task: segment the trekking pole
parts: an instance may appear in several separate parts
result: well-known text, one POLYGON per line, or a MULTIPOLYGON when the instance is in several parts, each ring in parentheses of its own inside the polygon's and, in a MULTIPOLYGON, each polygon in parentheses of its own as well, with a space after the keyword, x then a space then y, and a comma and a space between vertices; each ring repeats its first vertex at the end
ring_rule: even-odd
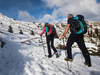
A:
POLYGON ((42 36, 41 35, 41 40, 44 52, 45 57, 46 55, 45 48, 43 42, 42 36))
POLYGON ((65 47, 65 40, 63 38, 63 44, 65 47))
MULTIPOLYGON (((68 70, 71 71, 69 65, 68 60, 67 62, 68 70)), ((65 46, 65 39, 64 37, 63 42, 64 48, 65 46)), ((66 49, 65 52, 66 58, 68 55, 66 49)))
POLYGON ((82 62, 83 62, 83 56, 81 51, 80 53, 82 62))

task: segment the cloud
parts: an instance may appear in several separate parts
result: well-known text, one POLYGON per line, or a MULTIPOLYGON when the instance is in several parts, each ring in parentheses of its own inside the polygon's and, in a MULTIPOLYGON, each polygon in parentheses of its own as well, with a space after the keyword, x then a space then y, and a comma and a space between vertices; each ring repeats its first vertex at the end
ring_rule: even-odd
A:
POLYGON ((54 18, 56 17, 53 17, 53 16, 49 14, 45 14, 42 18, 40 18, 39 22, 43 22, 54 23, 58 22, 59 21, 54 18))
POLYGON ((21 9, 18 13, 18 19, 25 21, 31 21, 31 22, 35 21, 35 18, 34 17, 30 15, 31 14, 26 11, 21 11, 21 9))
POLYGON ((52 14, 48 14, 55 20, 58 20, 60 16, 61 18, 61 15, 63 19, 64 18, 68 15, 67 14, 71 13, 75 15, 77 14, 81 14, 85 16, 87 18, 85 19, 92 20, 100 20, 100 14, 99 16, 100 12, 100 3, 97 3, 96 0, 41 0, 46 4, 47 8, 52 8, 53 9, 52 14))
POLYGON ((66 4, 66 2, 65 4, 66 0, 42 0, 46 5, 47 3, 47 6, 51 8, 56 7, 60 7, 66 4))
POLYGON ((51 15, 47 14, 45 14, 40 20, 40 22, 48 22, 52 20, 53 18, 51 15))

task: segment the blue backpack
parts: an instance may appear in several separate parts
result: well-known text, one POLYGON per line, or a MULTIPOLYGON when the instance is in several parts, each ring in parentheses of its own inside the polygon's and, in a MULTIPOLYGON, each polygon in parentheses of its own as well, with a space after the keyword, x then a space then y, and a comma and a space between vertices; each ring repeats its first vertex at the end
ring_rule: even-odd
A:
POLYGON ((85 21, 84 20, 84 16, 80 15, 76 15, 78 16, 74 17, 71 25, 71 32, 74 34, 85 34, 87 31, 87 25, 85 21))
POLYGON ((76 33, 82 34, 86 34, 88 29, 87 25, 84 19, 84 16, 82 15, 78 15, 75 17, 78 17, 78 19, 80 22, 81 28, 79 32, 76 33))
POLYGON ((46 28, 45 32, 48 33, 51 27, 51 31, 52 29, 53 33, 56 33, 56 30, 54 26, 52 25, 48 26, 46 26, 46 28))

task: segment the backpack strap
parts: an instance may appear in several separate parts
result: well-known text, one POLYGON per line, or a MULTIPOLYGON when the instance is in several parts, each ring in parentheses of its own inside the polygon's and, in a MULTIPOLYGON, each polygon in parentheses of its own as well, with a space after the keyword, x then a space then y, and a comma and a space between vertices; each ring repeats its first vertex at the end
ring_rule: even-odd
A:
POLYGON ((76 34, 82 34, 80 33, 84 32, 84 30, 83 23, 80 21, 79 20, 81 27, 80 31, 76 32, 76 34))
POLYGON ((45 32, 48 33, 49 31, 49 29, 46 25, 45 29, 46 27, 45 32))

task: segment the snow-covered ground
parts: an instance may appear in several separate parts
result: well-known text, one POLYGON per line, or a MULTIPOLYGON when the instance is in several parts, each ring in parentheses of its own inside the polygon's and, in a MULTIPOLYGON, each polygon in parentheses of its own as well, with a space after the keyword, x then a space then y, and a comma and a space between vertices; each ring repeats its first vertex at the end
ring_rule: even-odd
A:
MULTIPOLYGON (((21 35, 15 34, 16 35, 9 34, 10 36, 4 34, 0 34, 2 37, 5 42, 6 40, 6 46, 4 48, 0 48, 0 75, 100 75, 100 57, 91 56, 92 62, 92 67, 88 67, 84 65, 84 59, 82 55, 81 54, 80 50, 77 48, 73 48, 73 62, 71 63, 69 63, 70 69, 71 70, 69 70, 67 62, 64 61, 65 53, 66 52, 62 50, 58 50, 60 56, 61 57, 57 58, 54 56, 51 58, 50 59, 44 56, 44 51, 42 46, 41 45, 41 44, 34 42, 40 40, 40 38, 31 40, 31 42, 21 43, 19 43, 27 39, 32 38, 32 36, 25 35, 21 35)), ((46 51, 47 53, 47 48, 46 51)), ((35 38, 34 36, 33 38, 35 38)), ((57 41, 56 39, 55 41, 57 41)))
MULTIPOLYGON (((15 33, 11 33, 7 32, 7 26, 6 21, 8 20, 5 20, 2 25, 0 23, 0 31, 4 32, 2 33, 0 33, 0 37, 6 42, 6 44, 4 48, 0 48, 0 75, 100 75, 100 57, 95 56, 91 56, 92 63, 92 67, 88 67, 84 65, 84 59, 82 55, 81 54, 80 50, 77 48, 73 48, 73 62, 68 62, 64 61, 65 55, 65 51, 63 50, 58 50, 60 57, 58 58, 55 57, 55 55, 51 58, 49 58, 45 57, 43 48, 41 43, 41 39, 38 33, 33 36, 31 35, 26 31, 26 34, 22 35, 17 33, 18 31, 17 29, 13 31, 15 31, 15 33), (24 41, 27 40, 29 41, 24 41), (68 66, 69 64, 69 68, 68 66), (31 40, 28 40, 29 39, 31 40)), ((55 45, 59 44, 57 43, 62 43, 62 41, 58 39, 55 39, 55 45)), ((36 29, 38 27, 34 26, 35 30, 36 32, 40 33, 41 30, 40 29, 36 29)), ((94 46, 92 47, 96 46, 92 44, 87 42, 87 44, 86 42, 87 47, 94 46)), ((46 46, 45 42, 45 38, 43 38, 44 45, 46 46)), ((18 25, 21 26, 19 23, 22 23, 18 21, 18 25)), ((27 30, 27 27, 24 27, 24 29, 27 30)), ((47 55, 47 48, 45 48, 46 52, 47 55)), ((18 28, 15 26, 17 25, 13 26, 14 28, 18 28)), ((26 22, 23 24, 27 24, 26 22)))

